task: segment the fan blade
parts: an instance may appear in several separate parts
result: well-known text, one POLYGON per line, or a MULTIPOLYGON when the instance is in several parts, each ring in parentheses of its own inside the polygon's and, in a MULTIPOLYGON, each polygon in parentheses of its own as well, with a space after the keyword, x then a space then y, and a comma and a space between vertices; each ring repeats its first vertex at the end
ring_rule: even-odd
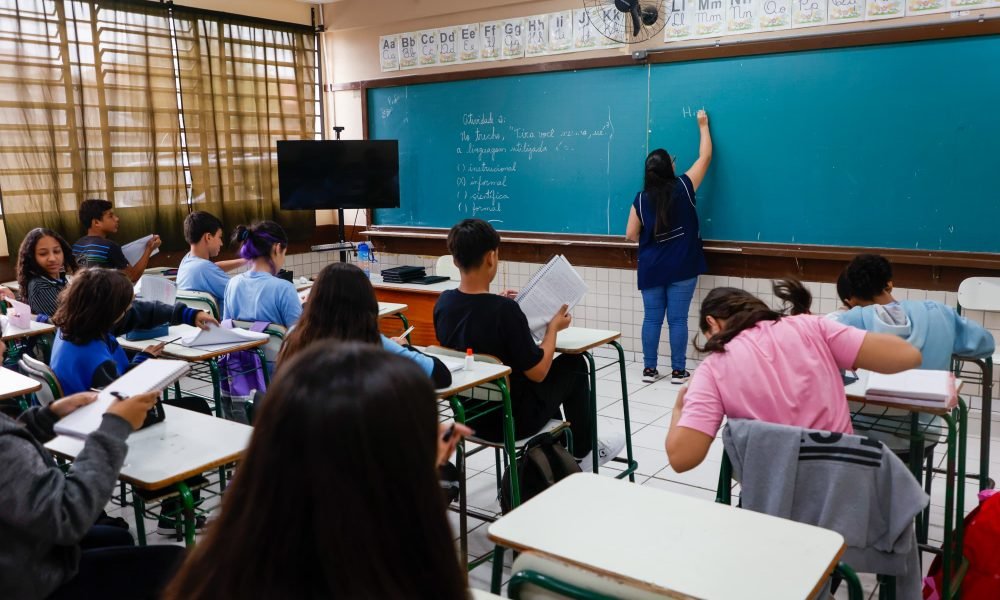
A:
POLYGON ((632 7, 631 11, 630 11, 633 28, 632 36, 637 36, 640 31, 642 26, 640 10, 638 2, 636 2, 632 7))
POLYGON ((614 3, 615 6, 618 11, 624 13, 629 12, 638 4, 638 0, 615 0, 614 3))

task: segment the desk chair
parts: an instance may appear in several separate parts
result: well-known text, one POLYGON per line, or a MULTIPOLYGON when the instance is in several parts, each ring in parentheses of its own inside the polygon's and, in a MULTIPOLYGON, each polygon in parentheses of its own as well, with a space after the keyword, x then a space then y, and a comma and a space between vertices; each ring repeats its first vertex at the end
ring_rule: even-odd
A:
POLYGON ((513 575, 508 584, 508 596, 515 600, 547 600, 557 598, 566 598, 576 600, 661 600, 674 597, 639 587, 633 583, 610 574, 600 573, 534 552, 523 552, 515 559, 512 569, 513 575))
MULTIPOLYGON (((268 323, 263 332, 268 334, 270 339, 267 344, 263 346, 264 355, 269 365, 273 365, 277 357, 289 329, 279 324, 272 323, 268 323)), ((250 330, 254 326, 254 321, 234 320, 232 322, 234 327, 250 330)))
POLYGON ((217 320, 221 320, 221 314, 218 301, 211 293, 199 291, 188 290, 184 291, 178 291, 176 297, 176 302, 181 302, 192 308, 203 310, 211 315, 217 320))
POLYGON ((19 371, 24 375, 41 383, 42 385, 41 389, 35 392, 35 398, 39 405, 43 406, 47 406, 63 396, 63 391, 57 377, 49 366, 42 362, 27 355, 22 355, 18 363, 19 371))
POLYGON ((452 255, 445 255, 438 258, 435 268, 435 275, 440 276, 447 276, 452 280, 456 281, 460 280, 460 270, 455 266, 452 255))
MULTIPOLYGON (((988 459, 990 451, 990 425, 992 409, 992 398, 994 366, 1000 359, 1000 352, 996 352, 993 356, 982 359, 959 357, 953 357, 955 375, 967 381, 981 384, 983 431, 981 437, 980 457, 985 457, 981 464, 989 464, 988 459), (965 370, 966 365, 974 366, 977 370, 965 370)), ((1000 277, 973 277, 963 280, 959 287, 957 311, 960 315, 963 309, 1000 313, 1000 277)), ((980 482, 980 490, 994 487, 994 482, 987 473, 981 473, 976 476, 980 482)))

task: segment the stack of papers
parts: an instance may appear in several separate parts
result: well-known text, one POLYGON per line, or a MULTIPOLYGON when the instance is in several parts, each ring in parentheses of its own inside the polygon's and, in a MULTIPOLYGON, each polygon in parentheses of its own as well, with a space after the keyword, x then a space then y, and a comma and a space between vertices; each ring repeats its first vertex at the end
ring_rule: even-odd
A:
POLYGON ((176 303, 177 288, 177 284, 174 282, 161 276, 149 275, 143 275, 135 285, 134 290, 137 298, 147 301, 155 301, 172 305, 176 303))
POLYGON ((890 375, 871 372, 867 374, 867 381, 865 385, 865 398, 869 400, 909 405, 939 408, 952 408, 957 405, 957 395, 955 377, 950 371, 925 370, 914 369, 890 375))
POLYGON ((238 328, 227 329, 211 324, 207 330, 200 329, 182 338, 179 343, 186 347, 194 347, 241 343, 269 339, 269 334, 261 332, 255 332, 238 328))

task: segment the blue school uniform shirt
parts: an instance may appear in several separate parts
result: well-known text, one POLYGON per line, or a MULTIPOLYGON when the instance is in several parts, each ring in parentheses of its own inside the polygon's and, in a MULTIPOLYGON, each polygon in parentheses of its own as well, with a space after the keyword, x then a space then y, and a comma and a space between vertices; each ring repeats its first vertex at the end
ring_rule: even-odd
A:
POLYGON ((633 206, 642 224, 639 241, 637 284, 640 290, 655 288, 694 278, 708 270, 703 252, 693 184, 687 174, 676 178, 672 196, 673 202, 668 231, 656 233, 656 206, 644 191, 637 194, 633 206))
POLYGON ((224 297, 223 318, 251 321, 264 321, 290 327, 296 323, 302 312, 302 305, 294 286, 291 282, 278 278, 266 272, 246 271, 230 279, 224 297))
POLYGON ((212 262, 189 253, 184 256, 179 266, 176 279, 179 291, 196 291, 209 293, 216 299, 221 312, 224 307, 224 298, 230 278, 222 269, 212 262))
POLYGON ((864 307, 856 307, 835 317, 840 322, 857 328, 879 333, 887 333, 899 336, 922 352, 921 369, 936 370, 950 370, 952 354, 972 358, 984 358, 992 355, 995 350, 995 343, 991 334, 979 324, 960 316, 953 308, 935 301, 917 301, 906 300, 885 305, 871 305, 864 307))
POLYGON ((76 344, 63 339, 61 331, 57 331, 53 344, 50 365, 61 385, 64 395, 68 395, 89 390, 92 386, 94 374, 103 363, 110 361, 114 363, 120 376, 130 365, 124 351, 112 335, 107 335, 102 339, 97 339, 85 344, 76 344))

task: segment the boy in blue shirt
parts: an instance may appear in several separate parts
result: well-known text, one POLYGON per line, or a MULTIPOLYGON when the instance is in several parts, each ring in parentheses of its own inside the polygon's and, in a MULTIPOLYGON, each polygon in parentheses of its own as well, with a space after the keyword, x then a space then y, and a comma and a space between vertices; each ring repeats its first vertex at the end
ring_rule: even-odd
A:
POLYGON ((226 272, 242 266, 245 261, 238 259, 214 262, 210 260, 219 254, 224 243, 222 222, 216 216, 204 211, 196 211, 189 214, 184 220, 184 236, 190 246, 190 250, 181 261, 177 275, 178 289, 182 291, 196 291, 210 293, 215 299, 221 314, 226 287, 230 279, 226 272))

